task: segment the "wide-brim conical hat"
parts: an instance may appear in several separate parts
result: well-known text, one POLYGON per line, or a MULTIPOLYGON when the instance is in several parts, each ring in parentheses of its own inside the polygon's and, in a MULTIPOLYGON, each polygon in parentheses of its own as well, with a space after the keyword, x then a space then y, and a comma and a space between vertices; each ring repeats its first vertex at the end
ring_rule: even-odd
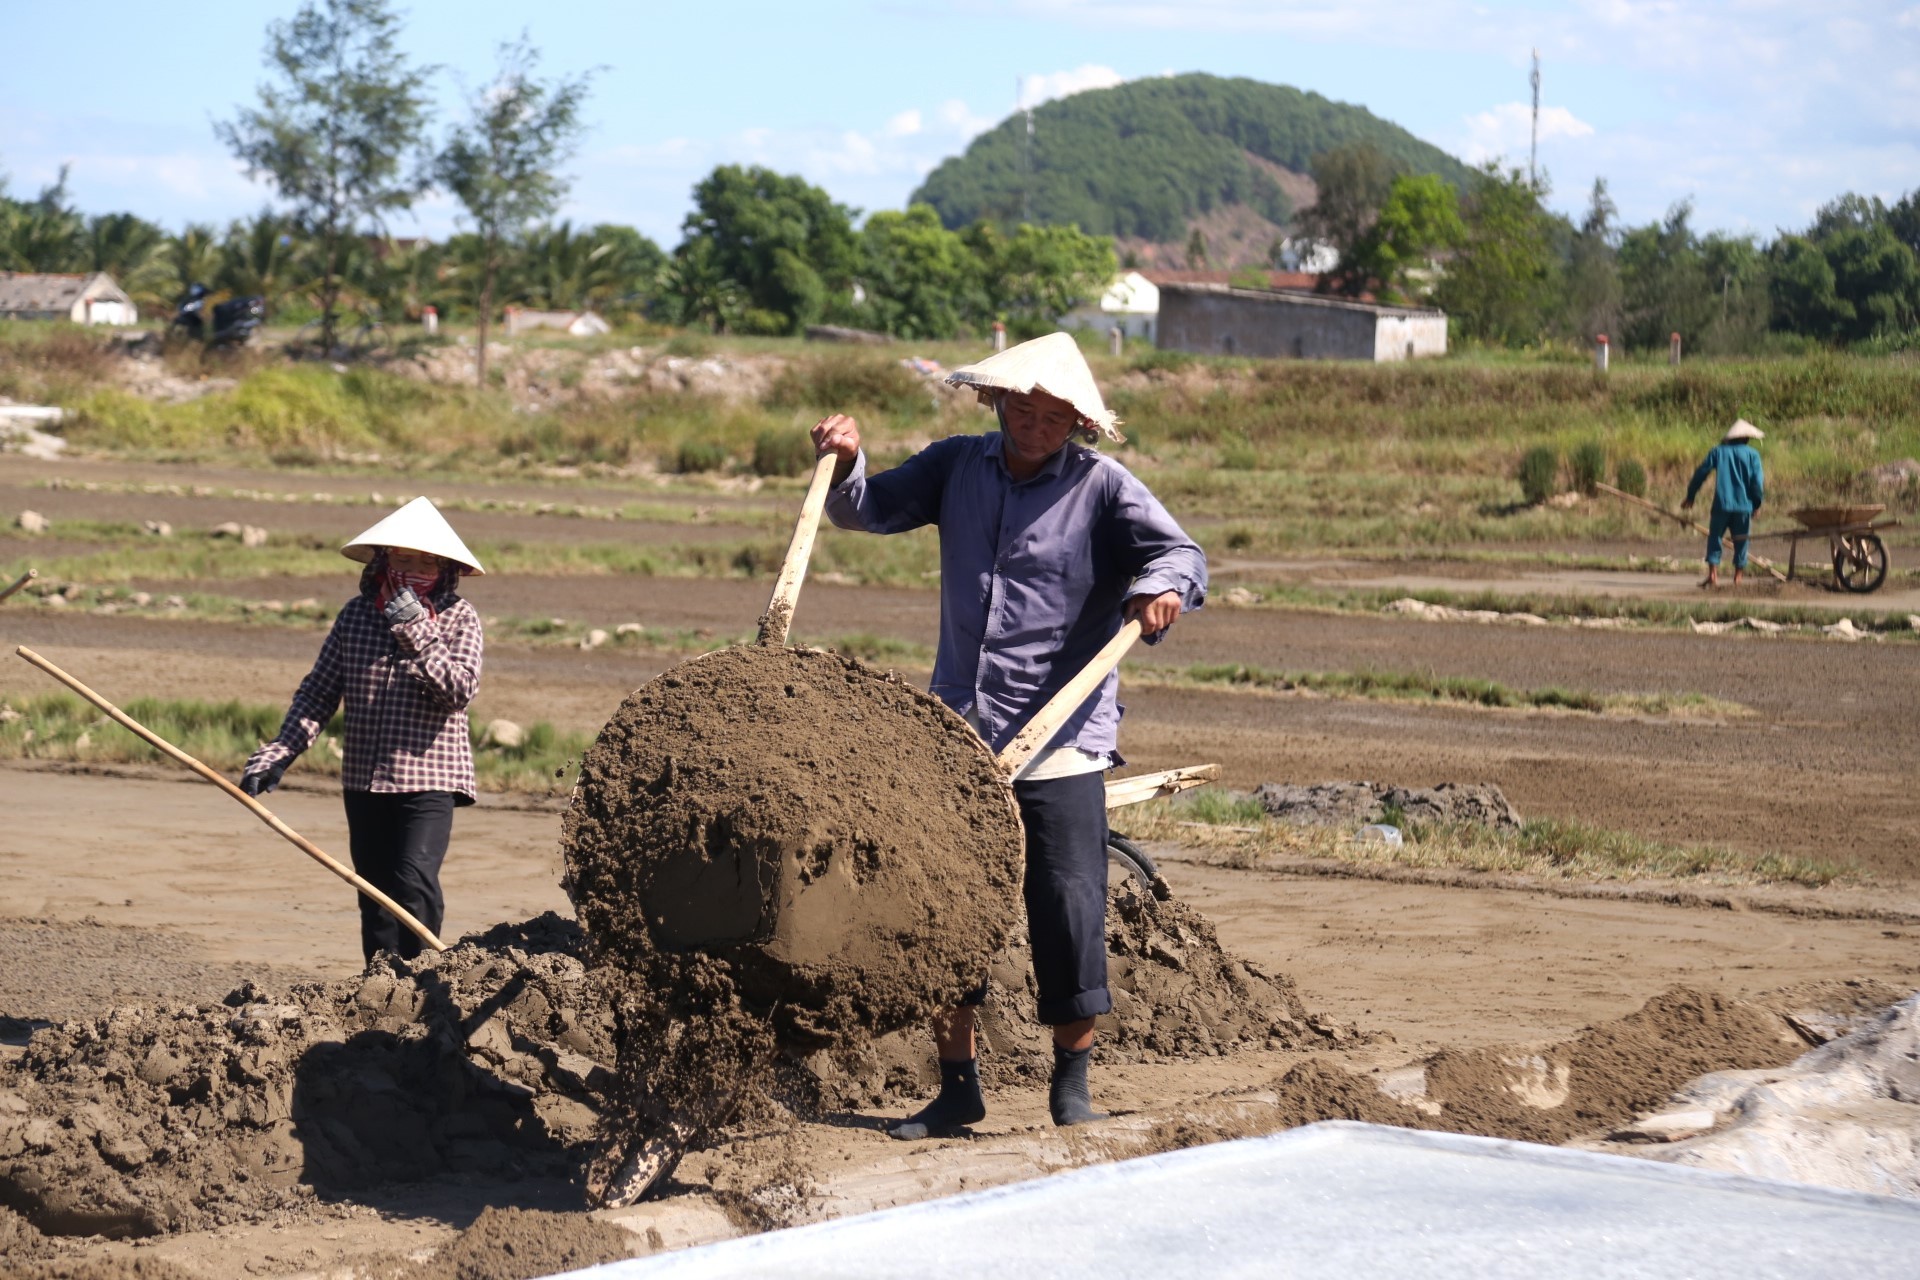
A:
POLYGON ((1727 442, 1750 439, 1764 439, 1764 433, 1759 429, 1744 419, 1738 419, 1722 439, 1727 442))
POLYGON ((1119 420, 1105 405, 1091 371, 1073 336, 1063 331, 1018 344, 979 362, 955 369, 946 379, 949 384, 970 386, 989 392, 1001 391, 1025 394, 1037 389, 1070 403, 1088 424, 1112 442, 1125 440, 1118 430, 1119 420))
POLYGON ((435 555, 458 563, 474 574, 485 574, 477 559, 431 501, 421 495, 385 517, 343 546, 342 555, 362 563, 370 562, 376 549, 382 547, 399 548, 435 555))

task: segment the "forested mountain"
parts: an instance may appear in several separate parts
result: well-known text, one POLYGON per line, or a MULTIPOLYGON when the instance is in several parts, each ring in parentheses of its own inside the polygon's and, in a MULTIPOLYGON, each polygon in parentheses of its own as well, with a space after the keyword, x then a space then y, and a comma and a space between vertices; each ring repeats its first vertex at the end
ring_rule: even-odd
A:
POLYGON ((1076 223, 1088 233, 1110 234, 1126 244, 1185 244, 1193 230, 1253 223, 1276 231, 1313 192, 1307 174, 1316 155, 1343 144, 1368 143, 1404 172, 1439 174, 1459 186, 1470 172, 1462 162, 1365 109, 1285 86, 1196 74, 1133 81, 1113 88, 1083 92, 1037 107, 1029 173, 1025 119, 1019 112, 973 141, 964 153, 940 164, 911 199, 931 204, 950 228, 984 218, 1010 225, 1022 221, 1028 208, 1037 223, 1076 223))

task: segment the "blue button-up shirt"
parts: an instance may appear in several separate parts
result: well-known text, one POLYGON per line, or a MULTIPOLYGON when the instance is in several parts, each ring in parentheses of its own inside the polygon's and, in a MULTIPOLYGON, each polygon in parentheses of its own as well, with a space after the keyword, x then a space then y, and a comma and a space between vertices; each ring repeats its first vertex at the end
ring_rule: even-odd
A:
POLYGON ((1691 478, 1685 501, 1690 505, 1710 472, 1717 477, 1713 507, 1716 511, 1751 514, 1760 510, 1764 497, 1764 471, 1759 452, 1743 441, 1721 442, 1710 451, 1691 478))
MULTIPOLYGON (((941 439, 890 471, 869 477, 863 452, 846 479, 830 492, 825 512, 841 528, 893 534, 932 524, 940 529, 941 626, 931 692, 959 714, 973 712, 990 747, 998 751, 1120 628, 1124 601, 1133 595, 1175 592, 1188 612, 1204 604, 1208 576, 1204 555, 1139 479, 1116 461, 1080 444, 1069 444, 1050 458, 1035 476, 1017 483, 1004 466, 1001 433, 941 439)), ((1117 670, 1065 723, 1049 745, 1115 756, 1120 708, 1117 670)))

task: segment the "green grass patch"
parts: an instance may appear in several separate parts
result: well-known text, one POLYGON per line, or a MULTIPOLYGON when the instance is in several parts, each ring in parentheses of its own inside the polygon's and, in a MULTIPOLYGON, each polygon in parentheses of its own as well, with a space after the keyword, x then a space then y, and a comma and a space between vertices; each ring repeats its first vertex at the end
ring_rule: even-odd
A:
POLYGON ((1795 884, 1813 888, 1858 877, 1856 870, 1834 861, 1768 852, 1752 853, 1718 846, 1678 844, 1560 819, 1535 819, 1512 831, 1472 824, 1402 825, 1403 845, 1356 841, 1352 828, 1298 826, 1269 819, 1249 797, 1237 802, 1207 788, 1169 801, 1155 801, 1126 810, 1118 823, 1132 839, 1165 841, 1203 849, 1226 865, 1253 868, 1299 858, 1328 859, 1346 863, 1525 875, 1551 881, 1705 880, 1725 884, 1795 884))
MULTIPOLYGON (((102 763, 163 763, 165 756, 73 694, 57 692, 0 702, 0 759, 28 759, 102 763)), ((136 699, 123 708, 131 717, 210 766, 235 776, 256 747, 278 733, 285 710, 270 705, 186 700, 136 699)), ((479 725, 473 729, 476 776, 483 791, 544 792, 555 789, 592 743, 589 735, 559 732, 549 723, 539 722, 525 729, 522 744, 511 748, 481 744, 479 725)), ((311 749, 296 763, 294 770, 336 778, 340 772, 344 718, 337 713, 311 749)))
POLYGON ((1420 702, 1515 710, 1559 710, 1598 714, 1686 717, 1716 717, 1750 714, 1744 706, 1700 694, 1608 693, 1557 688, 1519 689, 1491 680, 1396 671, 1308 672, 1284 673, 1241 664, 1197 664, 1175 673, 1147 668, 1133 674, 1137 678, 1204 687, 1246 688, 1279 692, 1306 692, 1330 697, 1383 701, 1420 702))

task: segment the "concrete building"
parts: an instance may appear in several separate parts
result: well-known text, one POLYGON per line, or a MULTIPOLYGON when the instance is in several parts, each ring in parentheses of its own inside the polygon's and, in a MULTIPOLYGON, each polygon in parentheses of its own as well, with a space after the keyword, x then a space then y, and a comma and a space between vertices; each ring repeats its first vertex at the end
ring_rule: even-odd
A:
POLYGON ((66 320, 80 324, 132 325, 138 322, 138 311, 133 301, 107 273, 26 273, 0 272, 0 318, 47 320, 66 320))
POLYGON ((542 311, 509 306, 505 310, 506 329, 509 336, 539 330, 556 330, 575 337, 601 336, 611 332, 611 325, 594 311, 542 311))
POLYGON ((1200 354, 1309 359, 1342 359, 1386 362, 1444 355, 1447 349, 1447 315, 1440 310, 1407 308, 1299 292, 1244 288, 1212 283, 1164 283, 1159 286, 1158 347, 1200 354))
POLYGON ((1119 328, 1128 340, 1155 341, 1156 319, 1160 303, 1158 287, 1139 271, 1128 270, 1119 274, 1099 298, 1058 318, 1058 326, 1063 329, 1093 329, 1104 336, 1113 328, 1119 328))

